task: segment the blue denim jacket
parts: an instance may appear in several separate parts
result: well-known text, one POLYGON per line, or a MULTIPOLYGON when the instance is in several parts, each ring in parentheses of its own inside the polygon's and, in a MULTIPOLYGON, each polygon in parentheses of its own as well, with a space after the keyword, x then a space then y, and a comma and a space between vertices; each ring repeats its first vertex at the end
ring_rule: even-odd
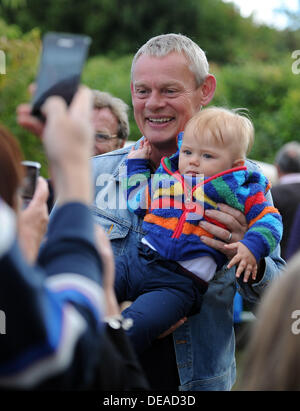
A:
MULTIPOLYGON (((279 275, 284 263, 280 256, 280 250, 279 245, 271 256, 265 259, 266 267, 264 275, 260 282, 252 286, 236 281, 234 268, 226 271, 225 266, 215 274, 203 299, 203 303, 200 313, 189 318, 187 322, 177 329, 173 334, 179 376, 181 384, 179 389, 183 391, 212 390, 230 390, 235 381, 235 342, 233 324, 233 300, 237 289, 249 301, 256 302, 266 286, 271 280, 279 275)), ((124 164, 130 148, 125 148, 92 158, 93 175, 95 190, 95 197, 92 209, 96 222, 105 229, 112 243, 115 255, 120 255, 131 247, 135 247, 142 236, 142 219, 127 210, 120 183, 120 169, 124 164)), ((250 171, 259 168, 252 162, 247 161, 246 165, 250 171)), ((270 194, 266 198, 272 202, 270 194)))

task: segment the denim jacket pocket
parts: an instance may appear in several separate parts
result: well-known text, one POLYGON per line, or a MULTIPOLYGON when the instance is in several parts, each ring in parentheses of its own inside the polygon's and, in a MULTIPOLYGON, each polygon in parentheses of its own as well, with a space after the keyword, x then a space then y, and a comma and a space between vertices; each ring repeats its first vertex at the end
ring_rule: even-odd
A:
POLYGON ((104 212, 100 213, 92 209, 93 218, 94 216, 94 221, 102 227, 111 241, 111 244, 115 255, 119 255, 123 253, 127 243, 128 236, 130 229, 130 224, 123 220, 119 219, 112 215, 110 215, 104 212))

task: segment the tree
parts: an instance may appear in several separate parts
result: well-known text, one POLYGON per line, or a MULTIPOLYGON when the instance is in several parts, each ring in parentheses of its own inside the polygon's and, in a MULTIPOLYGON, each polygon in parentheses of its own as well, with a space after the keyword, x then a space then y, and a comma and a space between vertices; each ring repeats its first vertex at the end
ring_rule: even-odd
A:
POLYGON ((60 0, 14 0, 20 3, 18 7, 13 9, 6 4, 10 1, 6 0, 0 10, 5 19, 10 23, 17 23, 24 32, 29 31, 34 27, 39 27, 43 35, 48 30, 66 32, 83 33, 92 37, 91 55, 103 54, 122 55, 135 52, 141 45, 151 37, 162 33, 171 32, 186 34, 198 43, 206 51, 210 61, 221 63, 243 61, 256 53, 258 57, 266 60, 274 57, 274 51, 279 50, 285 38, 283 34, 265 26, 259 27, 255 25, 251 17, 246 19, 240 16, 239 11, 230 3, 225 3, 220 0, 137 0, 60 0))

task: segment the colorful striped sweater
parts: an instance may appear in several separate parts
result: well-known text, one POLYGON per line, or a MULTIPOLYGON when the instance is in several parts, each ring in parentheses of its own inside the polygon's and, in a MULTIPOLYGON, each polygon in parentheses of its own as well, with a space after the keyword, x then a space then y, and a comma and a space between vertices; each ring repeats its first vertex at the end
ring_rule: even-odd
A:
POLYGON ((179 151, 170 158, 164 157, 158 169, 152 176, 147 160, 139 159, 127 159, 127 174, 123 175, 123 189, 126 193, 128 209, 144 218, 143 225, 146 240, 165 258, 178 261, 188 260, 203 255, 214 257, 219 270, 226 262, 226 257, 221 253, 204 244, 199 237, 204 235, 213 237, 198 225, 202 219, 223 226, 210 218, 204 212, 209 209, 218 209, 217 203, 224 203, 239 210, 244 213, 248 224, 248 229, 242 241, 254 255, 257 261, 271 253, 279 243, 282 235, 282 221, 279 212, 265 199, 265 193, 269 190, 270 185, 266 177, 257 172, 247 171, 246 166, 228 170, 212 177, 189 181, 178 173, 178 163, 179 151))

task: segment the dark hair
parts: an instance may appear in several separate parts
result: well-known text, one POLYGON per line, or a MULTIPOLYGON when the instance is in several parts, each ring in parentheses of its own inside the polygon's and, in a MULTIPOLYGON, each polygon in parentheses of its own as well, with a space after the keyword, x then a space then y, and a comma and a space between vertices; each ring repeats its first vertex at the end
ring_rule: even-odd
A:
POLYGON ((293 173, 300 173, 300 145, 297 141, 293 141, 284 145, 278 152, 275 159, 275 163, 282 172, 286 174, 293 173))
POLYGON ((21 164, 23 157, 20 147, 18 142, 13 136, 4 126, 0 125, 0 195, 3 200, 11 207, 15 209, 16 205, 15 198, 16 200, 16 193, 22 182, 24 174, 24 170, 21 164))

